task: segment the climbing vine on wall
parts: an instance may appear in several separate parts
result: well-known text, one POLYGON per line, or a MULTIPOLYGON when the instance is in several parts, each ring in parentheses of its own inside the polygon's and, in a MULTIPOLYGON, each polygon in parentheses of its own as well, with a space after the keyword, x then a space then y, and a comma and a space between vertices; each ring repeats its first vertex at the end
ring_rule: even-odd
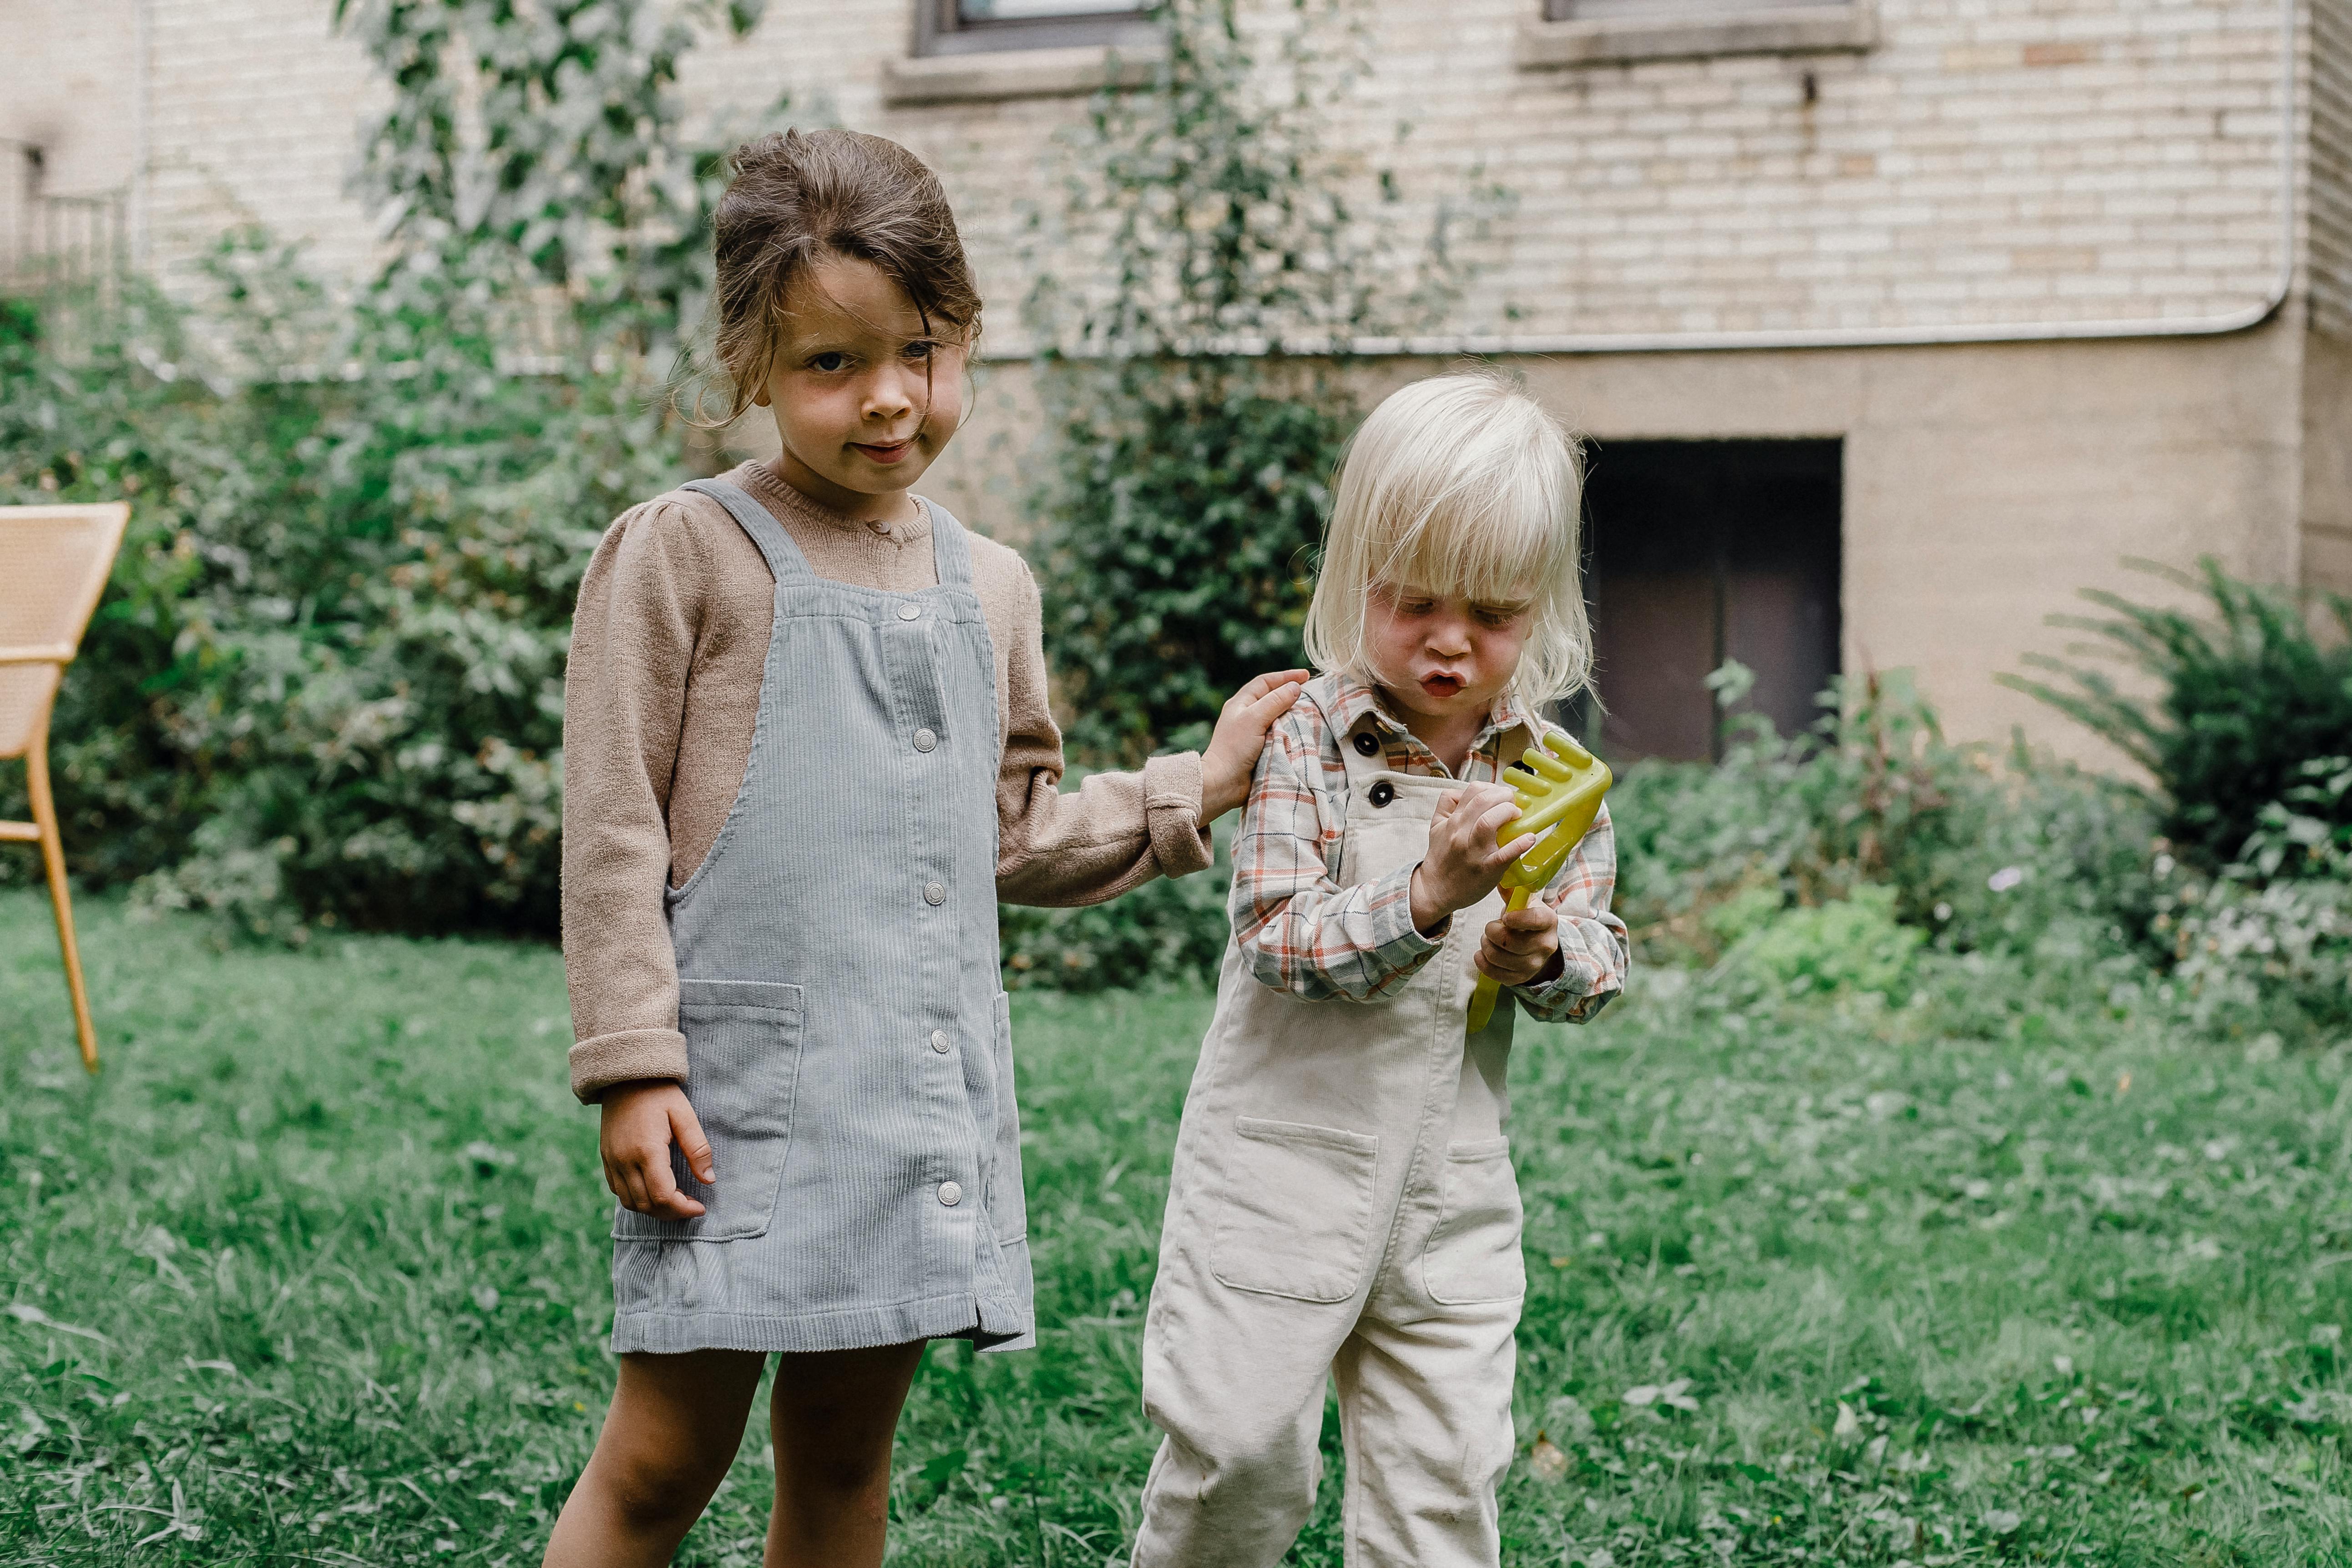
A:
POLYGON ((1295 662, 1331 468, 1359 413, 1347 372, 1360 339, 1423 329, 1456 302, 1467 268, 1453 244, 1507 205, 1507 195, 1469 170, 1425 232, 1413 229, 1393 174, 1335 143, 1333 115, 1366 79, 1362 30, 1351 0, 1295 0, 1269 8, 1226 0, 1167 0, 1156 9, 1165 49, 1147 89, 1103 91, 1068 147, 1068 172, 1059 201, 1037 216, 1042 277, 1025 312, 1038 347, 1053 459, 1036 495, 1049 650, 1071 706, 1073 748, 1098 761, 1131 761, 1160 745, 1194 742, 1232 688, 1256 671, 1295 662), (1068 261, 1100 255, 1108 264, 1091 272, 1068 261))

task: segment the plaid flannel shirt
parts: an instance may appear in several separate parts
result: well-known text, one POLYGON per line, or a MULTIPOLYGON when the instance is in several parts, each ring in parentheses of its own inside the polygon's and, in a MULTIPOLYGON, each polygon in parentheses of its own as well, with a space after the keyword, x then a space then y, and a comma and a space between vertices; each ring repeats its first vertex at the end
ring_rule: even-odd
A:
MULTIPOLYGON (((1434 753, 1388 711, 1373 688, 1343 674, 1315 679, 1270 732, 1235 840, 1231 913, 1238 944, 1259 982, 1310 1000, 1369 1000, 1396 994, 1440 946, 1451 921, 1433 939, 1415 929, 1410 910, 1410 866, 1370 883, 1342 888, 1337 880, 1349 792, 1341 746, 1360 731, 1377 736, 1389 772, 1452 777, 1434 753)), ((1544 1021, 1586 1022, 1622 988, 1630 959, 1625 927, 1608 909, 1616 874, 1613 836, 1605 806, 1589 834, 1541 894, 1559 913, 1562 973, 1549 983, 1509 987, 1530 1015, 1544 1021)), ((1482 782, 1497 777, 1501 737, 1521 723, 1538 734, 1544 727, 1507 699, 1498 703, 1465 762, 1464 778, 1482 782)))

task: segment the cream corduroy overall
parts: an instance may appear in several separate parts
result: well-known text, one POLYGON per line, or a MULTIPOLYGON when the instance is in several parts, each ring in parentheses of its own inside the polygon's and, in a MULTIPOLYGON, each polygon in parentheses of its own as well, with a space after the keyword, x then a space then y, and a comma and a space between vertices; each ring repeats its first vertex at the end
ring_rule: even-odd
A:
MULTIPOLYGON (((1214 1016, 1188 1096, 1173 1165, 1161 1258, 1145 1325, 1143 1389, 1147 1414, 1166 1434, 1147 1481, 1133 1568, 1272 1568, 1308 1517, 1321 1473, 1318 1440, 1327 1375, 1337 1379, 1346 1456, 1345 1559, 1351 1568, 1492 1568, 1500 1555, 1495 1490, 1515 1450, 1510 1400, 1523 1277, 1520 1205, 1503 1128, 1513 1006, 1498 1006, 1486 1030, 1465 1039, 1473 955, 1501 897, 1455 913, 1444 943, 1395 995, 1370 1003, 1302 1000, 1257 982, 1235 945, 1228 945, 1214 1016)), ((1433 805, 1460 781, 1396 773, 1343 743, 1349 788, 1339 882, 1366 883, 1425 858, 1433 805)), ((1529 739, 1522 729, 1494 754, 1514 757, 1529 739)))

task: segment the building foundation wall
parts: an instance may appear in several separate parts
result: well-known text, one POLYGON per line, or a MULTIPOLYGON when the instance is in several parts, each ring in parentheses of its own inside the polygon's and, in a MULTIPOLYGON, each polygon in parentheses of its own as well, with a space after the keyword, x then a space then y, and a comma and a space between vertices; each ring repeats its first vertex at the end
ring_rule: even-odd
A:
MULTIPOLYGON (((2209 554, 2235 574, 2266 582, 2319 581, 2352 562, 2352 538, 2311 521, 2352 507, 2352 440, 2336 439, 2327 482, 2305 486, 2306 424, 2335 422, 2352 397, 2305 405, 2302 330, 2279 321, 2249 331, 2212 337, 1895 348, 1516 357, 1495 361, 1605 450, 1609 440, 1838 437, 1844 441, 1843 655, 1846 670, 1910 668, 1954 738, 2001 742, 2015 729, 2060 754, 2110 765, 2115 756, 2057 712, 1993 681, 2032 652, 2063 655, 2077 635, 2049 626, 2051 616, 2086 610, 2079 590, 2104 587, 2142 600, 2179 598, 2179 591, 2126 559, 2186 570, 2209 554)), ((1017 544, 1034 534, 1027 500, 1043 451, 1032 373, 1024 363, 982 366, 969 424, 923 487, 976 526, 1017 544)), ((1447 368, 1441 359, 1374 361, 1360 372, 1365 406, 1404 382, 1447 368)), ((2311 377, 2352 386, 2352 354, 2337 344, 2311 377)))

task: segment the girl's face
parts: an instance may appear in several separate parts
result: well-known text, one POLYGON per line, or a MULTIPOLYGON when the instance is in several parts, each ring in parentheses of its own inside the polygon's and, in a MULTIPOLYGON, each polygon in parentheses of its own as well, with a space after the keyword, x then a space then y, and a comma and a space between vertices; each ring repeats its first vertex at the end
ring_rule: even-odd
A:
POLYGON ((1381 689, 1406 716, 1448 723, 1483 723, 1495 701, 1510 684, 1530 631, 1532 617, 1530 596, 1502 602, 1474 601, 1459 595, 1441 595, 1411 584, 1381 584, 1368 594, 1366 646, 1381 689))
POLYGON ((756 402, 772 409, 783 449, 778 466, 787 482, 834 509, 865 520, 902 520, 913 514, 908 495, 961 423, 965 345, 928 332, 921 315, 901 287, 869 261, 827 255, 802 270, 788 288, 774 362, 756 402))

